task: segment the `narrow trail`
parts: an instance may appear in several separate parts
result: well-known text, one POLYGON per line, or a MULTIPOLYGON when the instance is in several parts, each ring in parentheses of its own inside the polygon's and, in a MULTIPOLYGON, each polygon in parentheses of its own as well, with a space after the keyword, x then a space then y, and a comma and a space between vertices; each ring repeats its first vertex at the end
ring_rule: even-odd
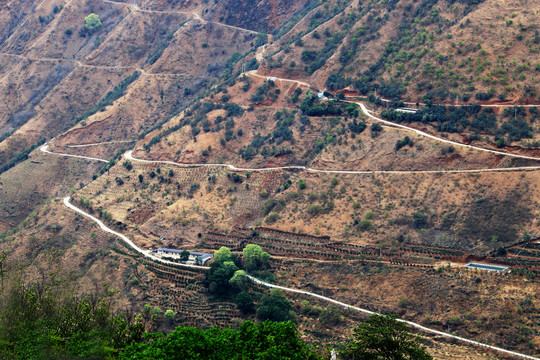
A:
MULTIPOLYGON (((165 260, 146 252, 137 246, 126 236, 109 228, 101 221, 95 217, 89 214, 70 203, 70 196, 63 198, 63 202, 65 206, 83 216, 88 218, 98 224, 103 231, 117 236, 129 246, 142 255, 154 261, 168 265, 179 267, 195 268, 205 270, 211 269, 209 267, 189 264, 181 264, 165 260)), ((537 360, 539 358, 515 352, 498 347, 482 343, 472 340, 429 328, 413 322, 401 319, 397 319, 397 321, 404 323, 417 329, 429 333, 460 341, 468 344, 527 359, 537 360)), ((327 297, 314 293, 267 283, 260 280, 250 275, 247 275, 250 280, 257 284, 265 287, 279 289, 284 291, 308 296, 332 303, 345 308, 370 315, 374 314, 381 315, 380 313, 375 312, 355 306, 327 297)))
POLYGON ((151 254, 143 250, 137 246, 126 236, 107 227, 102 221, 95 217, 87 213, 75 206, 70 203, 70 196, 63 198, 63 204, 70 209, 90 219, 98 224, 101 229, 105 232, 112 234, 118 237, 123 240, 126 244, 139 253, 144 256, 155 261, 168 265, 179 266, 191 268, 202 269, 206 270, 210 269, 209 267, 196 265, 186 264, 180 264, 162 259, 151 254))
MULTIPOLYGON (((297 80, 281 78, 272 76, 265 76, 257 74, 257 70, 252 70, 245 73, 247 74, 256 77, 266 79, 266 80, 270 79, 274 79, 279 80, 285 82, 289 82, 296 83, 303 86, 310 88, 314 88, 311 85, 305 82, 297 80)), ((258 55, 260 56, 258 57, 262 56, 264 55, 258 55)))
POLYGON ((138 141, 136 140, 119 140, 117 141, 111 141, 98 143, 94 143, 77 145, 67 145, 67 147, 72 148, 79 148, 95 146, 110 144, 121 143, 130 143, 138 141))
MULTIPOLYGON (((523 358, 536 360, 539 358, 519 353, 498 347, 486 344, 433 329, 425 327, 419 324, 409 321, 401 319, 397 319, 397 321, 407 324, 419 330, 430 333, 442 336, 469 344, 485 348, 507 354, 523 358)), ((266 283, 248 274, 248 276, 251 280, 258 284, 266 287, 279 289, 285 291, 310 296, 341 306, 345 308, 371 315, 375 314, 380 315, 382 314, 344 303, 334 299, 317 294, 296 289, 294 289, 266 283)))
POLYGON ((132 11, 151 14, 172 14, 191 15, 192 19, 200 21, 204 24, 209 23, 220 26, 253 34, 258 34, 258 32, 251 30, 230 25, 218 22, 208 21, 202 18, 198 12, 194 11, 188 12, 190 11, 165 10, 155 10, 141 9, 138 5, 134 4, 127 3, 109 0, 102 0, 103 2, 118 5, 128 6, 132 11))
POLYGON ((128 70, 139 71, 141 74, 141 76, 183 76, 187 78, 193 78, 214 79, 208 76, 200 75, 195 75, 183 73, 166 73, 162 72, 158 73, 154 73, 146 71, 146 70, 136 66, 121 66, 93 65, 85 64, 79 60, 75 59, 61 58, 34 58, 22 55, 15 54, 5 53, 0 52, 0 56, 5 56, 18 58, 29 61, 38 62, 56 62, 54 63, 69 62, 74 63, 78 67, 91 69, 110 70, 128 70))

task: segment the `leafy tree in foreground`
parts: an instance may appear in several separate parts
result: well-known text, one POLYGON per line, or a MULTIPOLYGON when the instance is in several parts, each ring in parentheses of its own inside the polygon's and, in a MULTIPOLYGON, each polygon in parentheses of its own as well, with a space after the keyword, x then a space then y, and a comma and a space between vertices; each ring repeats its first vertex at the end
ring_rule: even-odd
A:
POLYGON ((343 360, 428 360, 433 358, 426 351, 420 348, 415 336, 411 334, 405 324, 396 320, 397 316, 371 315, 369 319, 360 325, 355 329, 352 341, 342 353, 343 360))
POLYGON ((131 343, 141 341, 144 333, 144 324, 139 316, 114 315, 111 304, 111 297, 114 293, 106 288, 104 292, 97 293, 83 298, 75 294, 64 296, 58 280, 54 279, 47 283, 40 283, 31 287, 22 282, 0 294, 0 359, 57 359, 80 358, 113 358, 119 350, 131 343))
POLYGON ((165 337, 158 334, 152 334, 147 338, 148 342, 132 344, 121 353, 119 358, 123 360, 176 360, 241 360, 245 359, 256 360, 273 360, 277 359, 300 360, 321 360, 319 356, 310 350, 302 341, 294 324, 290 323, 278 323, 266 322, 255 324, 251 322, 244 322, 238 331, 231 329, 219 329, 215 328, 204 330, 188 327, 179 327, 172 333, 165 337))

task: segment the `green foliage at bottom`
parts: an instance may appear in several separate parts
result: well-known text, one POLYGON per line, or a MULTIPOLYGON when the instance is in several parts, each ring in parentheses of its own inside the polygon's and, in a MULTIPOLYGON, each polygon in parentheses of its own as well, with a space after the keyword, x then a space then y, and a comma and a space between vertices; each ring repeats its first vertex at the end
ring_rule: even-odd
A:
POLYGON ((10 290, 1 301, 0 322, 0 359, 28 359, 105 358, 115 358, 120 350, 132 342, 142 341, 144 326, 140 317, 129 317, 112 314, 111 297, 114 293, 106 288, 104 292, 83 298, 76 295, 62 296, 61 289, 56 285, 40 285, 29 287, 22 284, 10 290))
POLYGON ((165 337, 157 334, 150 335, 145 343, 138 343, 128 346, 120 355, 120 359, 125 360, 207 360, 234 360, 238 359, 263 360, 286 359, 295 360, 323 359, 308 348, 301 340, 295 325, 289 322, 285 323, 264 322, 256 324, 248 321, 241 326, 238 331, 231 329, 220 329, 214 328, 205 330, 189 327, 179 327, 172 333, 165 337))

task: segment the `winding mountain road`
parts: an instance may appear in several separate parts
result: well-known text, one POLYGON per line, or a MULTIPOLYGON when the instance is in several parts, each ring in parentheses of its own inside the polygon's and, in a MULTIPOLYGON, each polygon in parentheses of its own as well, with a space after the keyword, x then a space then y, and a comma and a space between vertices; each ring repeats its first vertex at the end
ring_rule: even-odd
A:
POLYGON ((90 219, 98 224, 101 229, 105 232, 112 234, 118 237, 123 240, 126 244, 139 253, 144 256, 155 261, 168 265, 178 266, 180 265, 183 267, 194 268, 208 270, 209 267, 187 264, 180 264, 162 259, 151 254, 143 250, 134 244, 128 237, 107 227, 102 221, 95 217, 89 214, 70 203, 70 196, 63 198, 63 204, 70 209, 90 219))
MULTIPOLYGON (((502 108, 518 106, 518 107, 533 108, 540 107, 540 104, 483 104, 477 104, 483 107, 489 107, 502 108)), ((451 103, 447 104, 443 103, 435 103, 432 105, 442 105, 447 106, 464 107, 474 105, 476 105, 472 103, 468 104, 460 103, 451 103)), ((411 106, 426 106, 426 104, 422 102, 414 103, 416 102, 403 102, 403 104, 411 106)), ((394 101, 387 99, 379 97, 382 101, 388 103, 394 101)), ((353 95, 349 97, 354 97, 353 95)))
POLYGON ((42 152, 53 155, 70 157, 83 159, 88 160, 97 161, 106 163, 110 162, 107 160, 98 158, 76 155, 52 152, 48 150, 49 145, 48 144, 44 144, 39 148, 42 152))
MULTIPOLYGON (((235 171, 260 171, 283 170, 302 170, 319 173, 350 174, 372 174, 376 173, 387 174, 441 173, 460 173, 538 170, 540 166, 528 167, 504 168, 468 170, 438 170, 416 171, 366 171, 332 170, 322 170, 301 166, 293 166, 262 168, 241 168, 228 164, 187 164, 168 161, 158 161, 138 159, 134 157, 131 150, 123 155, 128 160, 147 163, 166 164, 185 167, 225 167, 235 171)), ((210 267, 187 264, 180 264, 164 260, 149 253, 136 246, 128 237, 107 227, 102 221, 71 204, 69 197, 65 197, 63 201, 65 206, 83 216, 95 222, 104 231, 118 237, 138 253, 154 261, 172 266, 194 268, 206 270, 210 267)), ((445 143, 500 155, 538 161, 540 158, 497 151, 459 143, 437 137, 422 131, 381 119, 371 114, 362 102, 348 101, 359 105, 366 115, 374 120, 396 127, 405 129, 426 137, 445 143)), ((428 328, 416 323, 401 319, 397 320, 422 331, 452 339, 483 348, 522 358, 534 360, 539 358, 475 341, 433 329, 428 328)), ((262 286, 279 289, 284 291, 312 297, 335 304, 342 307, 367 314, 378 314, 372 311, 344 303, 334 299, 317 294, 296 289, 284 287, 264 282, 248 274, 248 276, 253 282, 262 286)), ((52 152, 48 150, 48 143, 40 147, 41 152, 53 155, 71 157, 108 163, 108 160, 90 157, 52 152)), ((285 81, 295 82, 310 87, 307 83, 289 79, 278 79, 285 81)), ((101 143, 94 144, 72 145, 74 147, 95 146, 101 143)), ((264 77, 254 72, 250 72, 251 76, 264 77)))
POLYGON ((315 169, 303 166, 291 166, 260 168, 240 168, 230 164, 211 164, 195 163, 191 164, 185 163, 180 163, 169 161, 146 160, 134 158, 132 149, 124 154, 124 157, 128 160, 139 162, 171 165, 183 167, 223 167, 235 171, 239 171, 260 172, 276 170, 304 170, 309 172, 318 173, 343 174, 433 174, 456 173, 500 172, 507 171, 523 171, 540 170, 540 166, 523 167, 503 168, 465 169, 467 170, 381 170, 333 170, 315 169))
POLYGON ((154 73, 146 71, 146 70, 136 66, 125 66, 117 65, 113 66, 103 65, 93 65, 85 64, 79 60, 75 59, 63 58, 35 58, 22 55, 7 53, 0 52, 0 56, 13 57, 29 61, 38 62, 53 62, 57 63, 66 62, 70 62, 74 64, 78 67, 91 69, 108 70, 131 70, 140 72, 142 76, 183 76, 187 78, 191 78, 214 79, 208 76, 202 75, 195 75, 183 73, 168 73, 164 72, 154 73))
MULTIPOLYGON (((374 120, 385 124, 389 126, 404 129, 425 137, 444 143, 463 147, 480 151, 488 152, 493 154, 525 159, 531 160, 540 161, 540 157, 536 157, 516 154, 501 151, 493 150, 457 142, 438 137, 417 129, 382 119, 371 114, 362 101, 344 100, 345 102, 359 105, 363 113, 370 118, 374 120)), ((303 86, 315 89, 316 88, 308 83, 299 80, 279 78, 270 76, 265 76, 257 74, 257 70, 252 70, 245 73, 251 76, 267 79, 273 78, 278 80, 296 83, 303 86)), ((458 172, 469 172, 464 170, 462 171, 455 171, 458 172)), ((540 105, 530 105, 533 106, 540 106, 540 105)), ((486 171, 484 170, 475 170, 478 171, 486 171)), ((425 171, 428 173, 431 171, 425 171)), ((449 172, 448 170, 443 172, 449 172)))
MULTIPOLYGON (((192 268, 206 270, 210 267, 187 264, 181 264, 165 260, 146 252, 137 246, 126 236, 109 228, 101 221, 95 217, 89 214, 70 203, 70 196, 63 198, 63 202, 66 207, 95 222, 104 231, 118 237, 129 246, 142 255, 152 260, 171 266, 192 268)), ((463 342, 469 344, 511 355, 527 359, 538 360, 538 358, 508 350, 498 347, 482 343, 440 331, 428 328, 413 322, 401 319, 397 320, 424 332, 434 334, 463 342)), ((250 280, 257 284, 265 287, 279 289, 284 291, 312 297, 335 304, 342 307, 367 314, 381 314, 355 306, 347 304, 337 300, 314 293, 267 283, 260 280, 250 275, 247 275, 250 280)))
POLYGON ((501 155, 518 158, 540 161, 540 157, 535 157, 516 154, 499 151, 478 147, 457 142, 437 137, 426 132, 410 127, 400 124, 385 120, 372 115, 366 107, 362 102, 346 101, 346 102, 355 104, 359 105, 363 112, 370 118, 388 125, 408 130, 437 141, 449 144, 482 151, 492 153, 497 155, 501 155))
MULTIPOLYGON (((251 70, 245 73, 246 74, 256 77, 266 79, 273 79, 282 81, 287 82, 297 83, 298 84, 309 88, 313 88, 312 87, 309 83, 297 80, 291 79, 282 78, 271 76, 266 76, 257 74, 257 70, 251 70)), ((262 56, 264 55, 258 55, 260 56, 258 57, 262 56)))
MULTIPOLYGON (((423 174, 468 173, 498 172, 521 171, 531 171, 540 170, 540 166, 502 168, 464 169, 466 170, 357 170, 333 170, 315 169, 303 166, 289 166, 261 168, 240 168, 230 164, 176 163, 178 162, 139 159, 133 156, 133 151, 129 150, 123 156, 128 160, 136 162, 163 164, 184 167, 221 167, 236 171, 263 172, 277 170, 301 170, 316 173, 341 174, 423 174)), ((48 150, 49 146, 47 143, 39 147, 42 152, 53 155, 70 157, 103 162, 108 163, 109 160, 92 157, 53 152, 48 150)), ((99 143, 79 145, 71 145, 67 147, 86 147, 112 143, 114 142, 99 143)))

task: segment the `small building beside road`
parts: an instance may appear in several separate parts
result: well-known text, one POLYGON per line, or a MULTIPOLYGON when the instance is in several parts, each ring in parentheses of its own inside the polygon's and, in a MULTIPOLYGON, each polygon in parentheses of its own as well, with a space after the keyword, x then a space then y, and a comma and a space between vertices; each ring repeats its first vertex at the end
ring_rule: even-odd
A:
MULTIPOLYGON (((195 263, 204 264, 214 256, 206 253, 189 251, 190 255, 189 256, 189 260, 185 263, 195 263)), ((152 250, 158 254, 156 255, 167 256, 171 256, 174 258, 178 257, 179 259, 181 254, 184 250, 182 250, 161 248, 156 250, 152 250)))

